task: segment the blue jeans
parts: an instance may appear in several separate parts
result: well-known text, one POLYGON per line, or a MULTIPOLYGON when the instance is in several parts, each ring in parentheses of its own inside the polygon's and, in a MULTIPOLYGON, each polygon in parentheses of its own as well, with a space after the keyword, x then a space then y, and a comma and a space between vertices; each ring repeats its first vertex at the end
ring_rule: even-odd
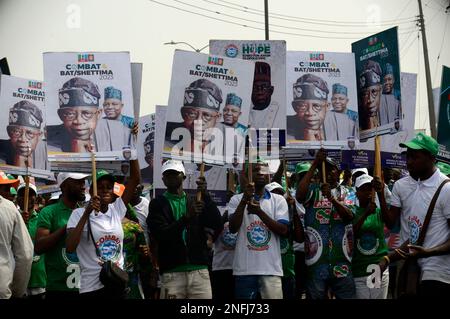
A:
POLYGON ((245 275, 241 276, 235 276, 235 299, 248 299, 253 300, 257 298, 259 292, 262 299, 282 299, 283 297, 281 277, 277 276, 263 275, 245 275))
POLYGON ((328 287, 334 293, 337 299, 354 299, 356 295, 355 283, 353 278, 350 274, 349 276, 342 278, 330 278, 326 279, 312 278, 308 278, 306 285, 307 297, 309 299, 327 299, 328 287))

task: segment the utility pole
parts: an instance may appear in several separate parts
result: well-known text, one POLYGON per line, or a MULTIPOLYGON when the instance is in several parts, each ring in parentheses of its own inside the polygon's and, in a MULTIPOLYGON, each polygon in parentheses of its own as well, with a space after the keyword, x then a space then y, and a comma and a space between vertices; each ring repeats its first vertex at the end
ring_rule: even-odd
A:
POLYGON ((269 40, 269 22, 268 5, 268 0, 264 0, 264 4, 265 18, 265 40, 269 40))
POLYGON ((430 125, 431 136, 436 139, 437 137, 437 130, 435 114, 434 103, 432 91, 432 82, 431 78, 429 61, 427 43, 426 39, 425 26, 421 0, 418 0, 419 10, 419 19, 422 36, 424 60, 425 73, 426 77, 427 93, 428 101, 429 119, 430 125))

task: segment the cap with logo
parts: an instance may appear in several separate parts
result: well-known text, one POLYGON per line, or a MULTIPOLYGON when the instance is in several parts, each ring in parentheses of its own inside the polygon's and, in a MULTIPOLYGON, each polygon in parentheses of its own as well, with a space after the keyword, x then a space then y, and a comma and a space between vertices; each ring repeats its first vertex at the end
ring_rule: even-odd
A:
POLYGON ((167 160, 167 161, 163 163, 161 171, 162 173, 162 175, 165 171, 172 170, 183 173, 185 176, 185 170, 184 166, 182 162, 177 160, 167 160))
POLYGON ((185 90, 184 100, 183 107, 205 108, 217 111, 220 109, 220 105, 223 101, 222 96, 222 91, 217 85, 210 81, 205 79, 200 79, 191 83, 185 90))
POLYGON ((301 163, 297 163, 295 167, 295 173, 299 174, 305 172, 309 171, 310 167, 311 169, 311 164, 307 162, 299 162, 301 163))
POLYGON ((101 179, 108 179, 113 182, 115 182, 115 178, 112 174, 107 171, 103 169, 101 169, 96 171, 96 180, 99 181, 101 179))
POLYGON ((408 148, 416 150, 422 150, 427 151, 433 155, 434 156, 436 156, 438 152, 439 146, 436 140, 433 138, 427 135, 420 132, 411 140, 408 142, 404 143, 400 143, 399 146, 403 148, 408 148))
POLYGON ((352 169, 351 171, 351 175, 353 175, 358 172, 362 172, 363 174, 367 174, 368 176, 369 172, 368 174, 368 169, 366 168, 355 168, 357 169, 352 169))
MULTIPOLYGON (((34 191, 35 195, 37 195, 37 189, 35 185, 31 183, 29 183, 29 189, 34 191)), ((18 186, 17 191, 18 192, 22 189, 26 187, 26 185, 27 184, 23 183, 18 186)))
POLYGON ((373 179, 373 177, 369 175, 365 174, 362 175, 356 178, 355 182, 355 186, 357 189, 364 185, 368 183, 371 183, 373 179))
POLYGON ((2 171, 0 171, 0 185, 11 184, 17 183, 19 180, 20 179, 9 178, 7 174, 2 171))

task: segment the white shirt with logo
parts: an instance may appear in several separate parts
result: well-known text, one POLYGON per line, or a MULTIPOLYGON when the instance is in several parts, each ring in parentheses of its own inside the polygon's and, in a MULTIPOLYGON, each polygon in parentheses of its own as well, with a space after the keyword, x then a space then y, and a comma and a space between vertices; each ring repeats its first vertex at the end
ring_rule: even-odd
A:
MULTIPOLYGON (((122 220, 125 216, 127 209, 121 198, 119 198, 113 203, 109 204, 107 213, 103 213, 99 212, 96 217, 95 213, 91 213, 90 217, 91 227, 94 239, 100 253, 100 257, 97 256, 95 248, 91 238, 88 233, 87 222, 85 225, 76 251, 78 256, 81 271, 80 288, 80 293, 93 291, 104 288, 99 279, 102 263, 107 260, 111 260, 122 268, 124 263, 123 252, 123 235, 122 220)), ((86 208, 78 208, 73 211, 67 225, 68 229, 76 227, 86 208)))
MULTIPOLYGON (((283 276, 282 264, 281 260, 280 237, 268 229, 258 216, 248 213, 247 208, 244 210, 243 221, 238 231, 233 266, 233 275, 268 275, 283 276)), ((260 204, 261 208, 268 216, 274 220, 287 224, 289 219, 288 208, 287 203, 283 196, 266 192, 264 196, 260 199, 260 204)), ((243 194, 239 194, 232 197, 228 206, 228 210, 230 218, 235 212, 242 198, 243 194)))
MULTIPOLYGON (((447 177, 437 169, 431 177, 424 181, 416 181, 410 175, 399 180, 395 183, 393 188, 391 205, 397 207, 401 208, 401 222, 400 239, 402 244, 408 239, 413 243, 417 242, 429 206, 432 199, 439 186, 447 177)), ((436 203, 433 213, 425 238, 423 247, 428 248, 434 247, 442 244, 450 238, 450 227, 447 220, 450 219, 450 185, 446 184, 441 191, 436 203)), ((422 280, 436 280, 450 284, 450 255, 444 255, 418 259, 419 264, 422 268, 422 280)))

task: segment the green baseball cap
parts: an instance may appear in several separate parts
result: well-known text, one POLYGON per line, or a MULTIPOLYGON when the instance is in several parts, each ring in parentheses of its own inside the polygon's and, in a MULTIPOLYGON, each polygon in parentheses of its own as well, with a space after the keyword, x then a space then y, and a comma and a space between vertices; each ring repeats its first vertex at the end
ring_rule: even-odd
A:
POLYGON ((300 162, 296 164, 295 169, 295 173, 298 174, 309 171, 311 164, 307 162, 300 162))
POLYGON ((442 162, 437 162, 436 166, 437 166, 442 174, 446 175, 450 175, 450 165, 446 163, 442 162))
POLYGON ((430 152, 433 156, 437 156, 439 146, 436 140, 433 138, 420 132, 410 141, 405 143, 400 143, 399 146, 403 148, 408 148, 416 150, 424 150, 430 152))
POLYGON ((96 179, 97 181, 101 179, 102 178, 107 178, 113 182, 115 182, 115 177, 111 174, 105 170, 101 169, 96 171, 96 179))
POLYGON ((13 195, 17 195, 17 192, 15 188, 14 187, 10 187, 10 194, 13 195))

